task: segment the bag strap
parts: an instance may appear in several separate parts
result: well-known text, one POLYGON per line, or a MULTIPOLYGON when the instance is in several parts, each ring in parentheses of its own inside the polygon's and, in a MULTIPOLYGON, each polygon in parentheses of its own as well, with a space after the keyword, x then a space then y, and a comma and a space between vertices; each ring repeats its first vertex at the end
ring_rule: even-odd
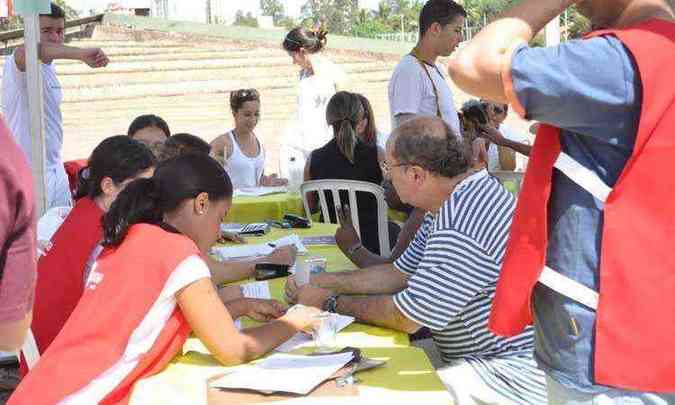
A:
MULTIPOLYGON (((440 101, 438 91, 434 82, 426 66, 428 63, 424 62, 420 56, 417 48, 413 48, 409 55, 413 56, 417 60, 420 66, 426 74, 428 78, 431 83, 436 101, 437 112, 436 110, 437 117, 443 119, 440 106, 440 101)), ((436 66, 432 65, 438 72, 442 77, 442 75, 436 66)))

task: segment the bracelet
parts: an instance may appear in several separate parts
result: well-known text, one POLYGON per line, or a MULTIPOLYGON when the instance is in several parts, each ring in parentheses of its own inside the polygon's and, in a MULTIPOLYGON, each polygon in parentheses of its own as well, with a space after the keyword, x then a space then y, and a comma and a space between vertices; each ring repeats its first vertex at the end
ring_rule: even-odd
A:
POLYGON ((355 244, 347 249, 347 253, 349 256, 353 255, 356 251, 363 247, 362 243, 360 241, 355 244))

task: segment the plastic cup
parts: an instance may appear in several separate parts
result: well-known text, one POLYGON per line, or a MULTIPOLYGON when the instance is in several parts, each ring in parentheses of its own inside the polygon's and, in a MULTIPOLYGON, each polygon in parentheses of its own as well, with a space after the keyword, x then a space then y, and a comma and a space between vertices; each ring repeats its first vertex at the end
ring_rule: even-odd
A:
POLYGON ((325 312, 316 316, 319 320, 319 325, 315 327, 312 333, 314 344, 317 352, 330 352, 335 350, 336 346, 336 338, 337 332, 335 319, 332 314, 325 312))
POLYGON ((298 260, 296 264, 296 268, 294 278, 298 287, 308 284, 310 280, 310 267, 306 264, 304 260, 298 260))

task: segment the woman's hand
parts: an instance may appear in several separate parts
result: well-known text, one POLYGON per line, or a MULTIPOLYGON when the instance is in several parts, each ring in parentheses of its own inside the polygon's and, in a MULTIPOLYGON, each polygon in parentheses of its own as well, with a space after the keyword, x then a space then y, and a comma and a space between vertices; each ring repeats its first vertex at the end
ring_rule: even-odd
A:
POLYGON ((263 176, 261 180, 261 185, 264 186, 273 187, 280 186, 284 186, 288 185, 288 179, 280 178, 277 177, 277 174, 272 174, 268 176, 263 176))
POLYGON ((257 321, 266 322, 283 316, 286 311, 285 305, 275 300, 269 299, 260 299, 246 298, 248 307, 246 313, 247 316, 257 321))
POLYGON ((279 319, 287 322, 297 330, 301 331, 310 332, 315 328, 319 326, 320 322, 317 316, 322 312, 318 309, 313 307, 308 307, 301 305, 296 305, 290 308, 289 308, 285 315, 279 319))

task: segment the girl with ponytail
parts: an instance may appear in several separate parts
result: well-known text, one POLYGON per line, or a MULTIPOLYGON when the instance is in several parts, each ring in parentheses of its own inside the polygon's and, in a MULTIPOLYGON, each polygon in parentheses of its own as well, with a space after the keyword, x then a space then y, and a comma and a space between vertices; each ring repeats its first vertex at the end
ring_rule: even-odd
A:
MULTIPOLYGON (((342 91, 335 94, 330 100, 327 106, 326 117, 327 124, 332 127, 333 139, 321 148, 312 151, 309 159, 305 168, 305 180, 336 179, 354 180, 370 182, 379 185, 383 179, 379 163, 379 157, 378 148, 374 142, 366 140, 368 123, 365 117, 365 110, 359 95, 342 91)), ((379 246, 377 216, 377 204, 374 196, 357 193, 358 215, 363 245, 373 252, 379 253, 379 246)), ((336 224, 337 220, 334 216, 333 201, 331 196, 327 195, 331 222, 336 224)), ((309 194, 309 205, 311 210, 318 210, 317 195, 309 194)), ((348 197, 345 192, 341 197, 341 205, 348 205, 348 197)))
POLYGON ((209 269, 203 258, 207 250, 219 237, 220 222, 231 206, 232 184, 222 166, 208 155, 192 154, 169 159, 159 165, 152 178, 135 180, 120 193, 103 220, 105 249, 94 266, 83 296, 63 329, 34 369, 23 380, 10 400, 19 403, 86 403, 127 403, 136 382, 160 372, 180 351, 192 331, 219 361, 226 365, 245 363, 268 352, 301 330, 312 327, 319 309, 301 306, 262 326, 238 331, 232 322, 235 316, 220 300, 211 280, 209 269))
MULTIPOLYGON (((101 218, 111 205, 119 193, 135 178, 151 176, 154 169, 155 159, 151 151, 143 144, 127 136, 113 136, 102 141, 94 150, 88 161, 88 165, 80 172, 75 205, 51 239, 51 248, 38 260, 38 277, 31 329, 35 337, 39 352, 44 352, 58 334, 75 307, 84 291, 84 286, 88 273, 100 250, 99 243, 103 237, 101 218)), ((27 371, 26 363, 22 361, 20 370, 24 376, 27 371)))
POLYGON ((291 157, 303 165, 312 150, 324 145, 332 138, 332 134, 324 119, 328 101, 346 82, 346 74, 341 68, 322 54, 327 44, 327 32, 322 26, 311 30, 301 27, 297 27, 288 32, 282 44, 283 49, 288 53, 294 64, 300 67, 298 93, 297 116, 285 130, 280 152, 280 176, 289 178, 288 163, 291 157))

